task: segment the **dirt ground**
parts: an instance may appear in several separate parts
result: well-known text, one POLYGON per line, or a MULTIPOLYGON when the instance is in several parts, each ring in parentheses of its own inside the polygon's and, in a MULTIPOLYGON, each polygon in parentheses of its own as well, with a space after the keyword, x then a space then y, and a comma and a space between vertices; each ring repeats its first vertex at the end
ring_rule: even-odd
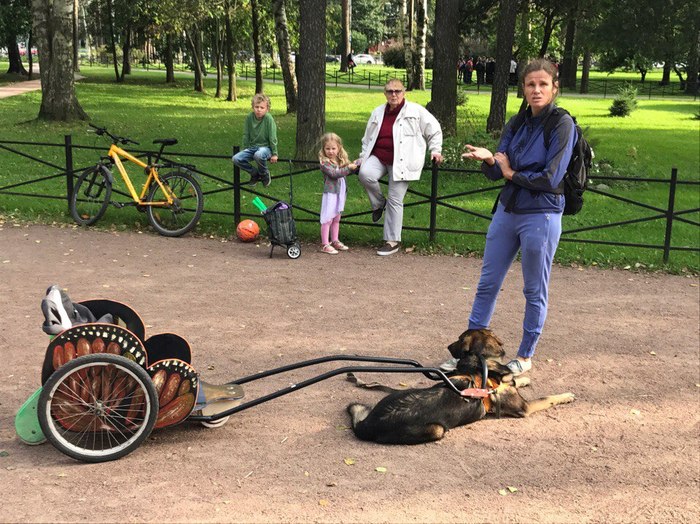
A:
MULTIPOLYGON (((5 522, 445 522, 698 522, 700 518, 700 376, 699 291, 697 278, 558 266, 553 269, 550 312, 536 358, 528 398, 571 390, 578 400, 525 419, 487 420, 450 431, 441 442, 415 446, 385 446, 358 441, 349 429, 345 406, 352 401, 375 402, 381 394, 356 388, 338 376, 239 413, 219 430, 188 424, 155 432, 133 453, 117 461, 92 466, 71 460, 48 444, 30 447, 17 440, 13 426, 15 411, 40 384, 40 368, 49 339, 41 330, 40 300, 53 282, 67 288, 73 299, 107 298, 129 303, 145 320, 148 335, 174 331, 191 341, 196 369, 210 382, 224 382, 289 363, 334 354, 406 357, 434 365, 448 357, 446 347, 464 328, 480 269, 480 259, 409 254, 378 258, 370 249, 354 249, 334 257, 319 253, 314 245, 302 245, 302 258, 290 261, 279 249, 271 260, 267 246, 206 238, 167 239, 156 235, 4 223, 0 224, 0 275, 2 279, 1 341, 4 367, 0 391, 0 521, 5 522)), ((506 280, 493 323, 512 356, 518 343, 524 302, 518 264, 506 280)), ((246 397, 253 398, 342 365, 324 364, 246 385, 246 397)), ((416 375, 359 374, 367 380, 428 386, 429 381, 416 375)))

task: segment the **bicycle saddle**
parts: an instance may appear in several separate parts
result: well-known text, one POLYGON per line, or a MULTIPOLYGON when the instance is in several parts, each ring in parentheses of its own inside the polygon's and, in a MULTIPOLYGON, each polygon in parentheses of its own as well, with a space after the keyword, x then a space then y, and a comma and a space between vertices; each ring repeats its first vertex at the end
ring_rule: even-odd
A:
POLYGON ((162 144, 166 146, 169 146, 174 145, 178 143, 178 140, 173 138, 167 138, 165 139, 157 139, 153 140, 153 144, 162 144))

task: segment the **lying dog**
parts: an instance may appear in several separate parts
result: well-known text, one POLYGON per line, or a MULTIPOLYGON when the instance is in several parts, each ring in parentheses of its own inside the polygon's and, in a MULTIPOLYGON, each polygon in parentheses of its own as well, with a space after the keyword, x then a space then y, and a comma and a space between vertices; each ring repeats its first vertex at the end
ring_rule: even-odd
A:
POLYGON ((487 389, 493 391, 483 399, 460 396, 441 383, 426 389, 394 390, 390 388, 380 388, 392 392, 373 407, 357 403, 350 404, 347 408, 355 435, 361 439, 386 444, 416 444, 440 440, 449 429, 480 420, 490 413, 498 412, 499 416, 523 417, 559 404, 572 402, 575 396, 570 393, 550 396, 530 401, 525 400, 516 389, 529 384, 529 379, 522 377, 513 377, 508 368, 499 361, 505 354, 502 343, 489 329, 466 330, 457 341, 448 346, 450 353, 459 360, 456 373, 450 379, 460 391, 470 387, 481 388, 481 359, 485 359, 489 372, 487 389))

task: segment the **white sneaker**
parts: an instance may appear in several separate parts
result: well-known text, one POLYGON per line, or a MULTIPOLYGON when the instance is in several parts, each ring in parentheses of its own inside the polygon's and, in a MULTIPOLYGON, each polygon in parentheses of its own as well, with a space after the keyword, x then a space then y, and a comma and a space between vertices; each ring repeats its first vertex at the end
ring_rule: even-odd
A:
POLYGON ((518 376, 523 374, 528 371, 532 368, 532 360, 527 361, 523 361, 516 359, 514 359, 509 362, 506 365, 510 370, 513 376, 518 376))
POLYGON ((445 372, 451 372, 455 370, 456 370, 458 361, 460 361, 456 358, 451 358, 439 365, 439 369, 445 372))

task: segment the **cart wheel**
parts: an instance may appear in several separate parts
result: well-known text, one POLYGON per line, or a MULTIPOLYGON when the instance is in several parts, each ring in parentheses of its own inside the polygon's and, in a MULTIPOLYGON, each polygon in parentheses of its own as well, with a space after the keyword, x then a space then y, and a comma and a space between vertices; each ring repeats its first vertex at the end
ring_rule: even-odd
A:
POLYGON ((91 354, 79 357, 67 363, 54 372, 44 385, 38 404, 39 423, 48 440, 61 452, 73 458, 87 462, 102 462, 121 458, 136 449, 150 434, 154 426, 158 412, 158 397, 151 379, 143 368, 128 358, 110 354, 91 354))
POLYGON ((220 427, 227 423, 230 417, 229 415, 218 420, 209 422, 203 421, 200 422, 202 426, 206 427, 211 429, 220 427))
POLYGON ((300 245, 299 243, 295 243, 287 247, 287 253, 288 257, 292 259, 296 259, 300 257, 301 255, 301 250, 300 245))

